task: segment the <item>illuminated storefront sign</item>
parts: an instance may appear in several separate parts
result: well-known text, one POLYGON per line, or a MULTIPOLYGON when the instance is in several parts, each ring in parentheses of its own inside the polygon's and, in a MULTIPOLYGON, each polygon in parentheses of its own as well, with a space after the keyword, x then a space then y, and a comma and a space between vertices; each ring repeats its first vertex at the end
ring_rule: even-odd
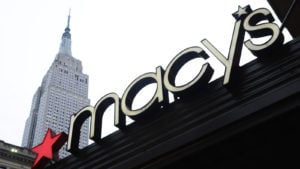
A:
MULTIPOLYGON (((104 96, 97 102, 95 106, 88 106, 82 109, 77 113, 71 116, 68 139, 66 135, 57 141, 55 140, 58 136, 52 136, 47 132, 44 142, 34 149, 38 154, 33 166, 37 169, 46 164, 49 159, 53 158, 52 152, 57 153, 58 149, 62 146, 67 138, 67 150, 75 155, 80 152, 79 146, 80 129, 85 120, 90 119, 90 130, 89 137, 97 143, 101 141, 102 118, 108 107, 113 105, 114 109, 114 125, 120 129, 126 128, 126 116, 138 121, 145 119, 157 113, 169 105, 169 93, 173 93, 175 102, 179 100, 183 100, 191 95, 198 92, 207 85, 213 76, 214 70, 208 62, 204 63, 195 78, 183 85, 179 86, 175 84, 176 77, 180 69, 188 62, 196 58, 200 58, 206 61, 210 56, 201 47, 195 46, 184 49, 173 58, 165 69, 160 66, 157 67, 155 72, 146 73, 136 78, 126 89, 121 98, 115 93, 110 93, 104 96), (146 86, 153 83, 156 84, 156 89, 151 99, 143 107, 136 109, 132 108, 133 101, 138 93, 146 86)), ((279 50, 283 43, 284 37, 277 24, 273 23, 274 19, 271 13, 268 9, 262 8, 252 11, 249 5, 243 8, 241 7, 232 15, 236 20, 233 31, 229 52, 227 57, 223 54, 210 42, 206 39, 201 41, 205 48, 224 65, 225 69, 223 81, 223 86, 230 87, 237 82, 232 78, 239 78, 236 74, 239 70, 239 65, 243 44, 256 56, 259 57, 263 56, 265 57, 279 50), (267 37, 263 43, 254 43, 253 38, 267 37), (250 39, 245 39, 246 32, 250 35, 250 39)))
MULTIPOLYGON (((71 116, 67 146, 67 150, 75 155, 81 150, 78 148, 80 133, 80 129, 84 121, 91 117, 90 128, 90 133, 89 138, 99 143, 101 140, 102 117, 107 108, 112 105, 114 106, 114 125, 120 129, 126 127, 125 115, 137 121, 141 120, 158 112, 169 104, 168 95, 168 91, 174 95, 175 101, 187 97, 192 93, 197 91, 207 85, 215 71, 208 62, 202 65, 201 69, 194 79, 181 86, 175 86, 175 79, 177 74, 184 64, 196 58, 201 58, 205 60, 210 57, 202 48, 197 46, 185 49, 175 56, 168 65, 165 70, 159 65, 154 72, 145 73, 134 80, 127 88, 124 92, 121 99, 116 93, 110 93, 104 96, 98 101, 94 107, 90 106, 85 107, 77 113, 71 116), (134 110, 132 108, 133 101, 136 95, 146 86, 153 83, 156 83, 156 90, 151 100, 142 107, 134 110)), ((206 38, 200 42, 225 66, 223 85, 228 86, 234 83, 233 77, 239 70, 239 65, 243 43, 256 57, 265 56, 277 50, 283 43, 284 36, 277 25, 273 23, 274 19, 271 13, 268 9, 262 8, 252 11, 249 5, 243 8, 241 6, 233 15, 236 20, 232 36, 228 57, 226 57, 214 46, 206 38), (270 36, 264 43, 257 44, 253 42, 252 38, 260 38, 270 36), (251 39, 244 40, 246 31, 250 35, 251 39)))

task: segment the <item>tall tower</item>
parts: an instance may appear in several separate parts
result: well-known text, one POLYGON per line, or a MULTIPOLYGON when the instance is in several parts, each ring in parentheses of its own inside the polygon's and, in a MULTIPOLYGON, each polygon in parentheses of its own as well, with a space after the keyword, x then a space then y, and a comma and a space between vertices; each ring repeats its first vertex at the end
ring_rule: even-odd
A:
MULTIPOLYGON (((68 133, 69 124, 71 115, 77 112, 82 108, 90 104, 90 100, 88 98, 88 76, 82 72, 82 66, 81 61, 72 56, 71 47, 70 20, 70 14, 68 18, 67 26, 62 36, 58 54, 56 55, 55 59, 44 77, 41 85, 38 89, 33 98, 30 114, 27 120, 23 135, 22 146, 29 148, 31 148, 41 143, 48 128, 50 128, 57 133, 62 132, 68 133)), ((80 147, 85 147, 88 143, 88 122, 85 122, 81 130, 80 147)), ((70 154, 66 151, 66 147, 65 145, 59 153, 60 158, 63 158, 70 154)))

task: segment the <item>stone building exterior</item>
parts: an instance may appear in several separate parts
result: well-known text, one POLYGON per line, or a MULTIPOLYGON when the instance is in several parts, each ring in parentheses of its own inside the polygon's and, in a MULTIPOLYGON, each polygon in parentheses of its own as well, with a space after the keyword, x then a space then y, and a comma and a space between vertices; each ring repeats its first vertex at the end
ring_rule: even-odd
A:
POLYGON ((6 143, 5 142, 0 140, 0 169, 30 169, 35 157, 35 154, 26 148, 24 148, 10 144, 6 143))
MULTIPOLYGON (((41 85, 37 90, 33 98, 30 114, 27 120, 23 135, 22 146, 29 148, 31 148, 41 143, 48 128, 50 128, 56 133, 64 132, 68 134, 68 129, 71 115, 79 111, 83 107, 89 105, 90 101, 88 97, 88 76, 82 72, 82 66, 81 61, 72 56, 71 47, 71 37, 69 24, 70 16, 68 18, 68 23, 64 33, 63 33, 59 51, 43 79, 41 85)), ((80 146, 85 147, 88 143, 88 122, 85 122, 81 131, 80 146)), ((60 158, 63 158, 69 155, 64 145, 63 149, 59 153, 60 158)))

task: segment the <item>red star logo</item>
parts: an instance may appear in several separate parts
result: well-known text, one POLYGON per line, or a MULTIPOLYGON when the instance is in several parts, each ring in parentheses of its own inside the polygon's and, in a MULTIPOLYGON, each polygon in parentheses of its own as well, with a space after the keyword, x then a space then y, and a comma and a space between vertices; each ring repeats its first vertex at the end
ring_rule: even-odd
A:
POLYGON ((53 137, 54 134, 51 129, 48 129, 48 130, 44 138, 43 142, 35 147, 32 148, 32 151, 36 153, 37 153, 37 155, 32 166, 32 169, 40 169, 44 168, 47 163, 55 157, 58 157, 58 152, 59 150, 64 144, 67 140, 67 134, 66 134, 63 132, 54 136, 53 137))

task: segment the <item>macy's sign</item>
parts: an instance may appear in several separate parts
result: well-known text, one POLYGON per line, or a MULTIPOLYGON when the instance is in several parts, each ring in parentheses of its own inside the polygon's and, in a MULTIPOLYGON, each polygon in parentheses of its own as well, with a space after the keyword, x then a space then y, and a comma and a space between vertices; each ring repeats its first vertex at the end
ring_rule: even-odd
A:
MULTIPOLYGON (((193 80, 181 86, 176 86, 175 81, 176 75, 184 64, 193 59, 200 58, 206 60, 210 56, 200 47, 195 46, 185 49, 176 55, 167 66, 165 70, 160 66, 157 67, 155 72, 146 73, 136 78, 127 88, 124 92, 121 99, 116 93, 110 93, 104 96, 98 101, 94 107, 90 106, 85 107, 75 114, 71 116, 67 146, 67 150, 75 155, 80 151, 79 147, 80 129, 84 121, 91 117, 89 138, 99 143, 101 139, 102 118, 104 113, 109 106, 114 105, 114 125, 120 129, 126 127, 125 115, 137 121, 158 112, 169 104, 168 96, 168 92, 174 93, 175 102, 179 99, 183 99, 191 93, 196 91, 209 83, 214 71, 209 63, 203 64, 199 72, 193 80), (153 83, 156 83, 156 89, 151 100, 142 107, 134 110, 132 108, 133 101, 136 95, 146 86, 153 83)), ((223 85, 227 86, 233 83, 232 76, 239 71, 239 63, 243 44, 255 55, 259 57, 270 53, 283 44, 283 36, 277 24, 273 23, 274 19, 271 13, 268 9, 262 8, 252 11, 249 5, 243 8, 241 6, 233 15, 236 20, 232 36, 228 57, 226 57, 206 39, 201 41, 204 46, 225 66, 223 85), (245 32, 249 33, 251 38, 257 38, 271 36, 264 43, 256 44, 250 39, 244 41, 245 37, 245 32)))

